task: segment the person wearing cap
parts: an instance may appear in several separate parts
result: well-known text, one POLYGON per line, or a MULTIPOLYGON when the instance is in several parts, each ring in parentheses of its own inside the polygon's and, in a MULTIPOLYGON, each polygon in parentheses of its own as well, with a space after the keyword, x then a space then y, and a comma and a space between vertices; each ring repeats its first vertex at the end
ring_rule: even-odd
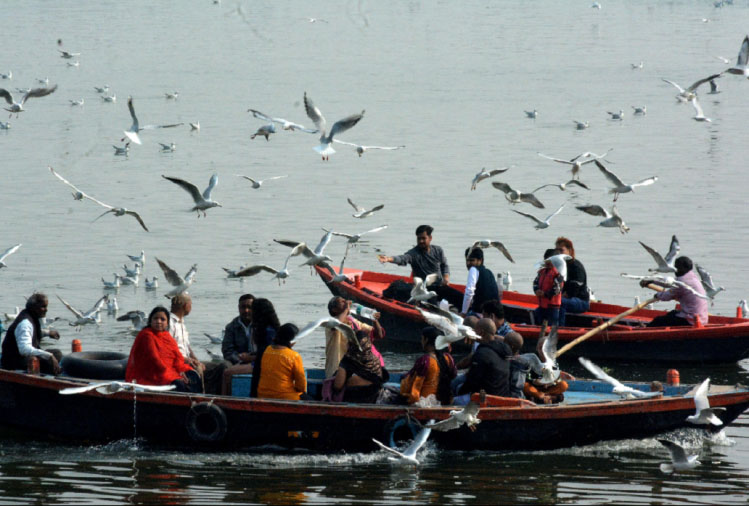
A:
MULTIPOLYGON (((699 277, 694 271, 692 260, 684 255, 675 259, 674 264, 676 271, 676 280, 688 286, 677 286, 660 292, 654 295, 660 301, 676 300, 680 305, 679 310, 675 309, 663 315, 655 317, 647 326, 652 327, 677 326, 692 326, 700 324, 705 326, 708 322, 708 306, 706 298, 706 293, 699 277)), ((649 287, 649 280, 642 280, 639 284, 643 287, 649 287)))
POLYGON ((468 270, 468 276, 464 292, 461 313, 465 315, 470 314, 479 314, 485 302, 492 300, 500 300, 500 296, 498 286, 494 275, 491 270, 484 266, 484 257, 483 250, 479 248, 467 248, 465 252, 466 258, 466 266, 468 270))

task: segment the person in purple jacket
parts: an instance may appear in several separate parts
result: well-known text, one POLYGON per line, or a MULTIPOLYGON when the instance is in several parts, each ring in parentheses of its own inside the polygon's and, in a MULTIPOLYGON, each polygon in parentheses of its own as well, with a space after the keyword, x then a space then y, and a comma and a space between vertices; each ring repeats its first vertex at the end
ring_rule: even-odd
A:
MULTIPOLYGON (((693 290, 678 286, 659 292, 655 296, 658 300, 663 301, 675 300, 679 302, 681 308, 670 311, 664 315, 653 318, 647 327, 686 326, 706 325, 708 321, 708 306, 705 292, 698 275, 694 270, 692 260, 685 256, 677 257, 674 264, 676 271, 676 280, 689 286, 693 290)), ((644 287, 648 286, 648 280, 642 280, 640 284, 644 287)))

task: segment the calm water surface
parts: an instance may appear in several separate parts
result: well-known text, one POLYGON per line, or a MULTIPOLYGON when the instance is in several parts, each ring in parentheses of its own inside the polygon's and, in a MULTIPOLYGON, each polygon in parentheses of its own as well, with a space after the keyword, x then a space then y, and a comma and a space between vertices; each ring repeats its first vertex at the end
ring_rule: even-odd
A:
MULTIPOLYGON (((217 333, 234 316, 237 296, 247 291, 272 299, 281 318, 301 325, 320 316, 330 295, 318 278, 292 263, 292 277, 282 286, 262 275, 239 282, 225 279, 222 268, 262 262, 279 268, 289 250, 271 241, 276 237, 317 243, 324 227, 351 233, 389 224, 349 253, 346 266, 397 273, 406 269, 378 264, 375 253, 400 254, 413 244, 413 229, 422 222, 435 225, 434 242, 445 247, 456 282, 466 277, 460 259, 464 248, 478 238, 502 239, 518 262, 513 265, 489 251, 486 264, 496 272, 511 270, 516 290, 529 290, 535 262, 558 235, 571 236, 599 300, 625 305, 647 294, 618 274, 645 272, 652 262, 637 240, 665 252, 671 234, 677 233, 684 253, 704 265, 727 290, 717 297, 712 312, 732 315, 747 286, 744 187, 748 82, 724 75, 718 95, 700 94, 710 124, 693 122, 691 106, 674 101, 675 90, 662 77, 685 85, 726 67, 713 56, 734 59, 746 31, 749 4, 743 0, 717 10, 710 1, 604 2, 602 10, 590 9, 591 1, 483 2, 321 2, 99 1, 7 1, 3 5, 14 21, 5 25, 0 72, 13 71, 13 80, 0 83, 13 91, 47 77, 60 88, 53 96, 27 101, 27 110, 0 134, 0 165, 4 169, 2 248, 24 243, 0 274, 0 310, 10 311, 35 289, 51 294, 50 316, 67 316, 54 294, 85 310, 103 293, 99 279, 120 271, 127 254, 147 253, 145 276, 160 275, 155 256, 182 273, 198 263, 189 327, 196 352, 207 359, 203 332, 217 333), (581 174, 591 191, 540 191, 547 210, 523 209, 542 217, 570 201, 548 230, 534 231, 529 220, 511 212, 502 195, 485 182, 470 193, 470 180, 481 167, 513 166, 499 178, 524 191, 568 180, 569 170, 536 154, 566 158, 611 149, 609 168, 628 182, 658 175, 657 184, 620 197, 616 205, 632 231, 627 235, 594 226, 599 220, 574 210, 575 204, 611 204, 604 178, 588 165, 581 174), (312 150, 316 136, 285 132, 252 141, 248 138, 262 123, 245 112, 250 107, 308 125, 301 102, 305 90, 331 122, 366 108, 364 120, 341 138, 363 144, 408 146, 396 152, 368 152, 361 158, 344 146, 324 164, 312 150), (152 232, 144 233, 131 218, 106 216, 92 223, 101 210, 90 202, 76 202, 47 169, 49 165, 101 201, 139 211, 152 232), (125 102, 132 94, 141 125, 200 121, 199 134, 186 127, 142 132, 143 146, 133 146, 127 158, 112 155, 130 121, 125 102), (188 212, 189 196, 160 175, 183 177, 204 188, 213 172, 220 175, 213 197, 224 205, 200 219, 188 212), (384 202, 385 209, 366 221, 352 219, 346 197, 368 208, 384 202), (255 192, 237 173, 259 178, 289 174, 255 192), (57 51, 58 37, 67 51, 81 52, 79 67, 68 67, 57 51), (118 99, 105 104, 92 88, 107 84, 118 99), (609 121, 606 111, 625 110, 625 121, 609 121), (160 153, 157 142, 177 144, 175 153, 160 153), (647 105, 646 117, 631 116, 633 105, 647 105), (589 130, 576 131, 571 120, 590 121, 589 130), (526 119, 523 110, 539 110, 537 120, 526 119), (166 100, 163 93, 178 90, 179 100, 166 100), (83 108, 68 104, 84 97, 83 108), (307 16, 328 20, 309 24, 307 16)), ((235 454, 163 452, 129 440, 91 449, 5 437, 0 444, 0 503, 236 502, 279 503, 575 502, 746 503, 749 468, 748 418, 743 417, 721 435, 705 442, 697 430, 673 435, 700 454, 703 465, 692 472, 665 477, 657 468, 667 455, 655 440, 619 441, 551 453, 446 453, 429 446, 419 469, 392 467, 381 453, 320 455, 237 449, 235 454)), ((105 315, 101 324, 76 333, 61 323, 61 349, 80 337, 85 349, 128 351, 133 340, 127 326, 105 315)), ((747 382, 746 362, 702 369, 681 367, 682 381, 747 382)), ((116 293, 121 310, 146 310, 166 301, 163 287, 155 292, 129 286, 116 293)), ((612 368, 621 379, 664 379, 666 368, 627 364, 612 368)), ((323 365, 322 334, 298 344, 307 366, 323 365)), ((386 354, 391 368, 409 368, 415 354, 386 354)), ((339 261, 345 244, 335 239, 325 251, 339 261)), ((573 361, 562 365, 581 376, 573 361)))

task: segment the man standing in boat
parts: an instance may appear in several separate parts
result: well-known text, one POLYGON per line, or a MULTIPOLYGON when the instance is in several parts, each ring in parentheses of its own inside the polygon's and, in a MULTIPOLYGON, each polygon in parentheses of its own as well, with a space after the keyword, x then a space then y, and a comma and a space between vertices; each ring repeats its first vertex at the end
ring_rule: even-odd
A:
POLYGON ((392 263, 403 266, 411 265, 413 277, 425 279, 427 275, 435 273, 438 275, 438 281, 426 288, 436 293, 438 297, 445 299, 452 305, 458 308, 462 308, 463 293, 449 286, 450 271, 444 251, 440 246, 431 244, 433 227, 429 225, 420 225, 416 230, 417 245, 402 255, 395 256, 377 255, 380 263, 392 263))
MULTIPOLYGON (((708 321, 708 305, 705 296, 705 291, 700 279, 693 269, 693 263, 687 256, 675 258, 674 266, 676 270, 676 280, 688 286, 678 286, 659 292, 654 296, 661 301, 678 300, 681 309, 675 309, 663 315, 653 318, 647 327, 682 326, 693 326, 706 325, 708 321)), ((649 280, 642 280, 639 284, 643 287, 652 287, 649 280)))
POLYGON ((466 316, 469 312, 476 315, 480 314, 485 303, 491 300, 500 300, 500 296, 494 273, 484 266, 484 255, 482 249, 478 248, 468 248, 465 253, 466 257, 466 266, 469 272, 465 288, 462 304, 461 313, 466 316))
MULTIPOLYGON (((62 371, 59 362, 62 356, 58 350, 46 351, 39 348, 42 335, 40 320, 46 316, 48 305, 48 298, 43 293, 34 293, 27 300, 25 309, 20 312, 9 328, 2 343, 2 355, 0 363, 3 369, 10 370, 27 369, 27 362, 36 356, 40 362, 40 372, 57 375, 62 371)), ((55 330, 49 330, 49 336, 55 339, 59 339, 59 333, 55 330)))

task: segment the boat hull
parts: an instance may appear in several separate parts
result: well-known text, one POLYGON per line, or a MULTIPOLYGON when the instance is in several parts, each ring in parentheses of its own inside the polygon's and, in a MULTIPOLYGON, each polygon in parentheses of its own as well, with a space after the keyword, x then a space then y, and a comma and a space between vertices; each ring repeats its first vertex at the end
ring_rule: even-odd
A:
MULTIPOLYGON (((371 438, 386 441, 392 436, 410 439, 413 433, 394 433, 399 421, 408 429, 408 417, 423 422, 446 419, 451 407, 423 408, 396 406, 271 400, 172 393, 143 393, 121 392, 107 396, 93 391, 75 395, 59 395, 62 388, 81 385, 81 381, 0 370, 0 425, 22 430, 39 438, 50 437, 68 442, 104 442, 137 437, 152 445, 235 450, 240 448, 271 445, 286 448, 308 448, 316 451, 355 450, 375 450, 371 438), (187 422, 194 404, 211 403, 226 416, 225 432, 215 440, 198 440, 191 434, 187 422)), ((683 395, 689 387, 667 387, 667 396, 654 399, 623 401, 610 394, 610 386, 596 382, 572 381, 569 389, 584 399, 581 403, 539 407, 527 401, 498 398, 504 406, 482 406, 479 417, 481 421, 474 432, 465 427, 449 432, 433 432, 431 438, 439 447, 464 450, 540 450, 581 445, 603 440, 647 437, 665 431, 691 426, 685 418, 694 412, 694 399, 683 395)), ((721 387, 725 391, 710 395, 710 404, 727 408, 718 415, 727 425, 749 407, 749 390, 739 387, 721 387)))
MULTIPOLYGON (((617 324, 570 349, 568 356, 583 356, 600 359, 635 361, 715 363, 724 362, 735 362, 749 357, 749 319, 710 315, 710 324, 700 327, 672 327, 650 328, 644 327, 652 318, 666 312, 643 309, 627 317, 617 324)), ((317 267, 317 271, 331 292, 378 310, 381 314, 380 321, 385 329, 388 340, 403 343, 420 344, 421 329, 426 323, 415 306, 383 297, 382 290, 395 280, 409 281, 404 277, 351 269, 343 269, 349 279, 343 282, 331 282, 332 276, 328 270, 317 267)), ((538 304, 535 296, 505 290, 502 301, 507 319, 524 338, 524 351, 534 351, 541 327, 534 325, 534 312, 538 304)), ((593 302, 589 311, 579 315, 567 314, 567 327, 559 328, 559 348, 575 339, 599 324, 629 309, 622 306, 593 302)), ((460 285, 450 285, 462 291, 464 287, 460 285)))

